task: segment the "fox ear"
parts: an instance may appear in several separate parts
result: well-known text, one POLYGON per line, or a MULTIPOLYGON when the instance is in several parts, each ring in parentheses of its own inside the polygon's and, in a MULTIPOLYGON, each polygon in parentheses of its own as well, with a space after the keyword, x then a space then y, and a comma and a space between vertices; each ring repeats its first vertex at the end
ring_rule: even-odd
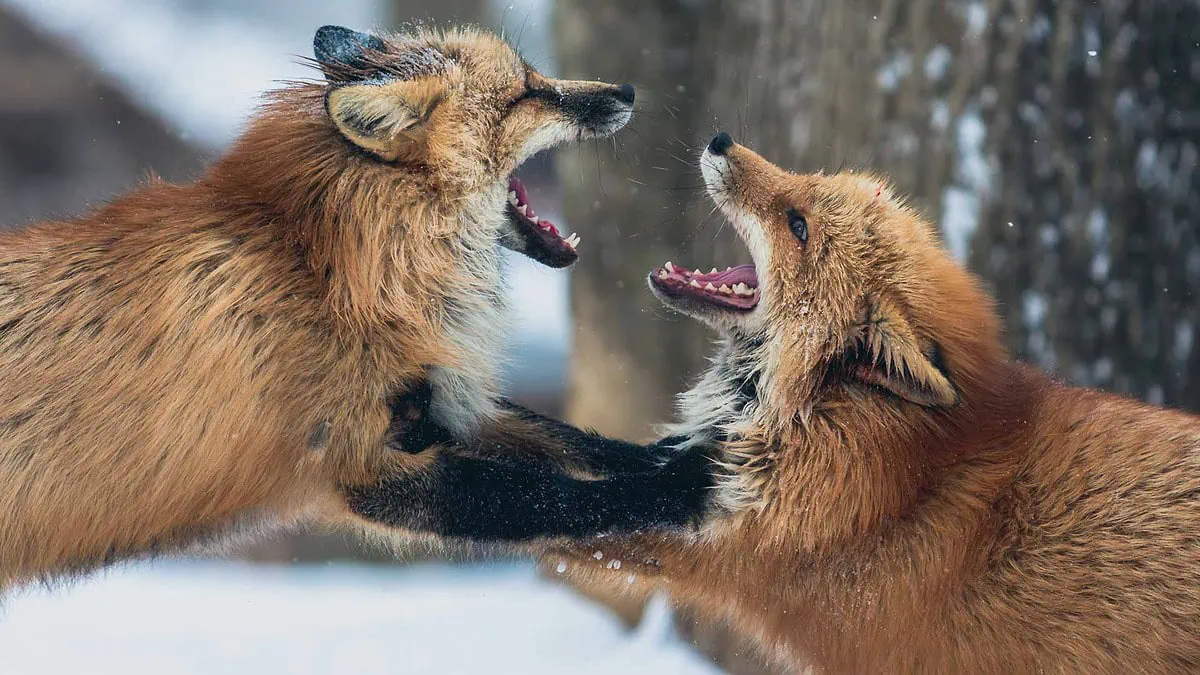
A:
POLYGON ((948 407, 958 403, 959 397, 943 358, 940 347, 936 342, 921 339, 896 303, 877 296, 868 299, 844 356, 845 372, 851 377, 869 385, 880 387, 906 400, 926 407, 948 407))
POLYGON ((414 80, 396 80, 340 86, 331 90, 325 100, 328 114, 341 134, 356 145, 386 161, 414 161, 423 156, 426 144, 428 119, 445 94, 444 86, 433 77, 414 80))
POLYGON ((313 50, 315 59, 330 80, 345 80, 347 72, 368 68, 370 64, 369 52, 381 52, 386 50, 386 44, 378 37, 339 26, 327 25, 319 28, 314 35, 313 50))

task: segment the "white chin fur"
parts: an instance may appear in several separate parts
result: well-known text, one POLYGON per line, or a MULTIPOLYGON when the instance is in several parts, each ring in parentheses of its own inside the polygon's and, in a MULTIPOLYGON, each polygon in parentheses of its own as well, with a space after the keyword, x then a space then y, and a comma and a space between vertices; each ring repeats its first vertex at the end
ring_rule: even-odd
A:
POLYGON ((519 165, 536 153, 570 142, 577 142, 583 140, 608 137, 621 129, 631 120, 633 112, 631 107, 604 126, 596 129, 590 129, 565 121, 557 121, 542 127, 527 138, 516 158, 516 165, 519 165))
POLYGON ((734 227, 747 247, 757 270, 760 301, 755 310, 742 316, 739 323, 743 325, 754 324, 765 314, 763 310, 769 300, 769 280, 766 273, 770 260, 770 248, 763 223, 758 217, 742 208, 738 203, 732 190, 733 165, 724 157, 712 154, 706 147, 699 162, 709 196, 734 227))
POLYGON ((529 136, 526 140, 516 158, 515 164, 519 165, 538 152, 552 148, 567 142, 579 140, 582 132, 579 127, 564 121, 552 123, 542 127, 529 136))

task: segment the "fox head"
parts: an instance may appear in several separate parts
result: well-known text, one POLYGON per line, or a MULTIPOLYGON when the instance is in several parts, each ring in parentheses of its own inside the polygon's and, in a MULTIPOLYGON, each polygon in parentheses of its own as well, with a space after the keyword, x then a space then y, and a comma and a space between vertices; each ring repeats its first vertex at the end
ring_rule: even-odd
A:
POLYGON ((562 236, 553 224, 537 216, 513 171, 531 155, 566 142, 608 136, 631 118, 635 90, 629 85, 560 80, 543 76, 501 39, 476 30, 427 31, 381 37, 331 25, 315 31, 313 65, 322 72, 319 80, 293 83, 273 93, 232 150, 210 173, 210 179, 239 184, 247 199, 276 207, 319 277, 325 279, 336 313, 360 320, 410 318, 437 304, 426 301, 453 289, 457 297, 495 294, 496 242, 557 268, 575 261, 577 238, 562 236))
POLYGON ((669 264, 650 273, 650 288, 666 304, 703 321, 757 350, 762 407, 779 427, 792 426, 798 417, 806 421, 814 406, 851 397, 875 399, 879 404, 931 410, 953 410, 982 375, 981 365, 998 351, 997 323, 989 300, 972 276, 949 256, 932 227, 903 202, 882 179, 865 173, 797 174, 780 169, 722 132, 706 147, 699 162, 708 193, 747 245, 755 264, 704 274, 669 264))

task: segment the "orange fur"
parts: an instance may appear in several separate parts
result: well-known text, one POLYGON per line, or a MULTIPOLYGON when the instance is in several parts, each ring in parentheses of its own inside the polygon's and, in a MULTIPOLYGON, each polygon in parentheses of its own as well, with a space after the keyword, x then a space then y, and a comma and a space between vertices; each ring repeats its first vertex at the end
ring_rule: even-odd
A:
MULTIPOLYGON (((757 396, 739 418, 724 420, 731 438, 714 449, 731 472, 715 500, 727 508, 695 536, 653 535, 588 542, 557 551, 548 559, 571 558, 569 575, 618 587, 663 586, 681 600, 729 617, 786 663, 831 672, 1009 673, 1014 672, 1189 672, 1200 667, 1200 418, 1098 391, 1072 387, 1010 360, 1001 346, 993 304, 976 279, 948 256, 932 229, 875 177, 859 174, 797 175, 782 171, 742 146, 733 146, 722 160, 706 153, 708 190, 748 243, 758 268, 762 303, 746 317, 711 321, 724 329, 763 336, 757 396), (905 336, 877 338, 914 366, 907 370, 875 370, 870 377, 841 363, 875 329, 905 336), (786 224, 790 207, 807 215, 809 242, 801 246, 786 224), (938 369, 921 354, 936 342, 945 363, 938 369), (952 390, 933 381, 944 376, 952 390)), ((695 398, 684 397, 684 424, 695 398)))
MULTIPOLYGON (((370 148, 343 133, 326 112, 326 83, 296 83, 273 93, 233 148, 192 185, 151 182, 76 220, 46 222, 0 233, 0 552, 0 590, 17 582, 87 570, 118 559, 224 538, 234 532, 308 521, 353 521, 336 488, 422 468, 425 458, 387 450, 389 396, 437 370, 453 383, 448 395, 471 394, 483 403, 467 412, 491 418, 503 325, 498 249, 510 172, 534 151, 587 134, 570 127, 563 111, 542 100, 513 102, 525 89, 531 70, 506 43, 482 32, 455 31, 392 36, 372 58, 372 68, 430 67, 418 86, 391 85, 377 111, 418 102, 406 123, 385 128, 370 148)), ((613 84, 543 81, 566 90, 613 90, 613 84)), ((333 81, 348 79, 347 69, 322 65, 333 81)))

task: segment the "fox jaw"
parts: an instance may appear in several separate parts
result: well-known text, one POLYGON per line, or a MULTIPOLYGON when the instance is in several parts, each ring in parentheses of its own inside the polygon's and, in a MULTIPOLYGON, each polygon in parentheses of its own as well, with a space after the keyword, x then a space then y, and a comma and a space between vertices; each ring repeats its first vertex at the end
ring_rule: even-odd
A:
POLYGON ((471 233, 492 240, 498 236, 502 244, 551 267, 566 267, 575 261, 578 236, 562 237, 553 223, 537 217, 523 185, 511 172, 532 155, 567 142, 609 136, 624 126, 632 116, 634 87, 596 82, 559 80, 543 76, 526 63, 505 41, 487 33, 465 30, 383 38, 334 25, 318 29, 313 43, 316 60, 329 82, 323 103, 338 132, 368 156, 391 165, 446 198, 472 200, 473 211, 484 215, 471 233))
POLYGON ((666 305, 709 324, 724 336, 725 346, 717 360, 738 364, 739 376, 755 384, 753 400, 734 406, 712 394, 718 382, 705 383, 682 397, 683 417, 713 419, 712 408, 739 408, 743 419, 725 421, 726 426, 744 432, 749 424, 782 435, 807 424, 815 406, 838 396, 877 396, 930 409, 955 407, 960 391, 950 371, 943 338, 955 336, 956 327, 939 324, 938 313, 946 314, 942 302, 955 300, 931 286, 932 272, 963 278, 963 285, 974 288, 960 268, 947 258, 930 227, 893 196, 888 186, 877 177, 856 173, 800 175, 784 171, 721 133, 704 149, 699 162, 708 193, 747 245, 754 264, 703 273, 670 263, 649 273, 649 287, 666 305))

